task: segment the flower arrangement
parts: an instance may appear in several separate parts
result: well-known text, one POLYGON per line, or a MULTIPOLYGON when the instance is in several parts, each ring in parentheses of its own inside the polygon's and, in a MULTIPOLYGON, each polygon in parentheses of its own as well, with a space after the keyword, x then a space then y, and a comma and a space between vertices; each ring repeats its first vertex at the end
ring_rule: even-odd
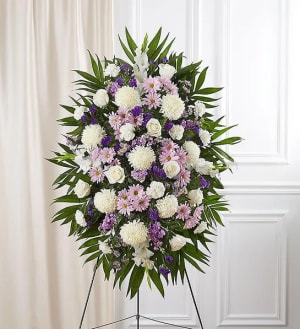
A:
POLYGON ((233 126, 224 127, 221 123, 223 117, 216 119, 210 111, 217 106, 212 104, 218 99, 207 96, 219 92, 221 88, 203 87, 208 67, 200 69, 201 61, 183 66, 184 54, 169 53, 174 39, 169 42, 167 34, 163 39, 161 27, 150 42, 146 34, 140 49, 126 29, 126 42, 120 38, 120 43, 130 62, 118 58, 99 60, 98 56, 90 56, 93 74, 76 70, 81 79, 76 81, 78 98, 71 97, 73 106, 61 105, 70 115, 57 121, 62 125, 76 127, 66 134, 66 142, 50 161, 64 169, 54 182, 56 188, 67 187, 64 194, 53 201, 71 204, 55 213, 53 220, 70 225, 70 235, 75 235, 81 242, 82 255, 86 255, 86 262, 96 260, 96 268, 102 266, 107 280, 114 273, 114 285, 121 287, 125 279, 129 277, 127 294, 133 297, 137 292, 144 277, 164 295, 164 282, 176 284, 179 276, 184 281, 186 262, 202 272, 201 264, 208 264, 208 257, 205 251, 217 225, 222 223, 220 212, 228 210, 228 204, 218 192, 223 186, 219 179, 220 173, 229 169, 228 162, 234 162, 233 158, 223 150, 222 145, 240 143, 240 137, 223 137, 233 126))

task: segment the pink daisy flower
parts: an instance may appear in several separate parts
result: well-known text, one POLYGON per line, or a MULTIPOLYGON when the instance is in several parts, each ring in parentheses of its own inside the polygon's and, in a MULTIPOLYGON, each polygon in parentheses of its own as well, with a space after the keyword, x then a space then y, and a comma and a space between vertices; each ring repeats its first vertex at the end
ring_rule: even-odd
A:
POLYGON ((138 200, 139 198, 143 198, 145 195, 145 193, 142 186, 139 184, 134 185, 130 186, 128 193, 130 200, 138 200))
POLYGON ((99 167, 94 167, 89 170, 89 176, 91 177, 91 181, 94 182, 98 183, 102 182, 104 178, 104 174, 102 169, 99 167))
POLYGON ((128 114, 129 111, 126 109, 120 109, 122 108, 118 109, 117 113, 119 117, 121 125, 127 122, 128 114))
POLYGON ((199 218, 193 217, 195 216, 190 216, 185 222, 184 228, 186 229, 190 229, 195 227, 199 222, 199 218))
POLYGON ((138 116, 135 117, 131 114, 128 119, 128 122, 132 124, 133 126, 137 127, 142 125, 143 121, 143 116, 142 114, 138 116))
POLYGON ((144 104, 147 105, 149 109, 155 109, 161 104, 161 100, 160 95, 154 92, 149 92, 143 100, 144 100, 144 104))
POLYGON ((103 163, 111 163, 114 159, 115 154, 116 154, 113 148, 108 148, 106 147, 100 150, 100 158, 103 163))
POLYGON ((138 199, 133 200, 133 206, 134 210, 140 212, 144 211, 149 207, 150 199, 148 195, 144 194, 141 198, 136 198, 138 199))
POLYGON ((129 216, 130 214, 133 210, 133 208, 130 201, 125 199, 119 199, 117 202, 117 208, 119 212, 123 215, 125 215, 129 216))
POLYGON ((171 80, 169 78, 165 77, 158 77, 159 82, 164 86, 170 84, 171 82, 171 80))
POLYGON ((190 207, 186 204, 181 204, 183 205, 179 205, 177 209, 177 218, 184 220, 188 219, 191 211, 190 207))
POLYGON ((187 186, 185 185, 189 184, 190 180, 190 171, 183 168, 182 168, 179 173, 178 175, 179 183, 180 181, 180 186, 187 186))
POLYGON ((199 206, 195 208, 194 212, 193 217, 200 218, 203 210, 203 206, 199 206))
POLYGON ((95 147, 92 151, 91 153, 91 157, 93 162, 97 161, 98 157, 99 159, 100 153, 100 149, 99 147, 95 147))
POLYGON ((170 139, 165 139, 163 142, 161 149, 162 152, 167 151, 174 151, 179 148, 179 145, 175 143, 170 139))
POLYGON ((112 128, 114 129, 118 129, 120 127, 121 123, 121 121, 119 115, 118 115, 114 113, 109 115, 109 122, 112 128))
POLYGON ((129 199, 128 191, 124 188, 125 189, 120 190, 118 193, 118 199, 130 200, 129 199))
POLYGON ((187 161, 187 155, 186 151, 182 148, 180 146, 180 148, 176 150, 176 154, 178 157, 178 161, 181 166, 185 165, 185 164, 187 161))
POLYGON ((161 86, 161 84, 158 78, 157 78, 150 77, 145 79, 143 85, 144 89, 148 92, 157 91, 161 86))
POLYGON ((159 156, 159 160, 161 164, 163 164, 169 161, 177 161, 178 159, 178 157, 174 151, 166 151, 162 152, 159 156))
POLYGON ((171 83, 166 83, 164 86, 164 87, 168 94, 173 94, 171 95, 178 94, 178 88, 174 83, 170 82, 171 83))

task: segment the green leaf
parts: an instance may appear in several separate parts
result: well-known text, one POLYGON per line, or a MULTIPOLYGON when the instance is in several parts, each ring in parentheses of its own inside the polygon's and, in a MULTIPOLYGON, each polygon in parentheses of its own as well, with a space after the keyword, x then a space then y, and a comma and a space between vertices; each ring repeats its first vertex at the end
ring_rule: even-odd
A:
POLYGON ((130 34, 127 28, 125 28, 126 37, 128 45, 131 51, 134 56, 136 55, 135 51, 138 47, 133 39, 130 34))
POLYGON ((132 271, 128 285, 128 287, 127 296, 130 291, 130 298, 133 298, 137 292, 142 282, 142 280, 144 276, 145 270, 143 267, 139 267, 135 266, 132 271))
POLYGON ((92 68, 96 78, 98 79, 96 80, 101 80, 101 77, 97 63, 94 58, 91 54, 89 50, 88 51, 90 58, 90 59, 92 66, 92 68))
POLYGON ((153 54, 154 54, 159 43, 161 36, 162 28, 160 27, 156 34, 150 42, 149 45, 147 54, 148 56, 148 58, 153 58, 153 54))
POLYGON ((155 285, 163 297, 164 297, 164 288, 162 283, 161 278, 156 269, 153 269, 148 271, 150 277, 152 281, 155 285))
POLYGON ((208 94, 212 94, 218 92, 224 88, 220 87, 222 88, 207 87, 209 88, 206 88, 198 90, 197 94, 204 94, 204 95, 208 94))
POLYGON ((74 71, 85 79, 91 82, 97 84, 95 85, 99 85, 99 81, 100 82, 97 78, 86 72, 79 70, 74 70, 74 71))
POLYGON ((222 140, 215 142, 214 141, 214 145, 233 145, 238 143, 241 142, 242 139, 239 137, 228 137, 230 138, 226 138, 222 140))
POLYGON ((120 36, 118 36, 119 38, 120 43, 125 53, 129 59, 132 63, 135 63, 134 57, 130 51, 128 49, 124 43, 121 39, 120 36))
POLYGON ((205 80, 206 74, 208 67, 205 67, 202 71, 198 77, 197 82, 195 87, 195 91, 199 90, 202 86, 205 80))

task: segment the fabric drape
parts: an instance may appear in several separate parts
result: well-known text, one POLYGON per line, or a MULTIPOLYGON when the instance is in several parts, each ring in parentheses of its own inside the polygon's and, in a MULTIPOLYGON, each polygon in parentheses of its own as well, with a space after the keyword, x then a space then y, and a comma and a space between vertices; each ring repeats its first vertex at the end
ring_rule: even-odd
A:
MULTIPOLYGON (((68 96, 74 93, 75 86, 70 83, 76 79, 73 69, 90 70, 87 49, 94 53, 110 57, 112 53, 112 45, 111 0, 41 0, 0 0, 0 152, 1 212, 0 227, 0 329, 77 328, 79 323, 92 274, 92 265, 83 267, 83 262, 74 239, 67 237, 68 229, 57 224, 51 224, 51 217, 57 209, 55 205, 51 205, 53 198, 58 195, 50 186, 60 170, 49 163, 45 159, 53 156, 52 151, 58 150, 57 142, 61 137, 62 131, 58 126, 56 120, 64 115, 58 104, 69 104, 68 96)), ((92 327, 113 320, 113 292, 109 283, 105 283, 99 270, 96 277, 84 325, 92 327)))

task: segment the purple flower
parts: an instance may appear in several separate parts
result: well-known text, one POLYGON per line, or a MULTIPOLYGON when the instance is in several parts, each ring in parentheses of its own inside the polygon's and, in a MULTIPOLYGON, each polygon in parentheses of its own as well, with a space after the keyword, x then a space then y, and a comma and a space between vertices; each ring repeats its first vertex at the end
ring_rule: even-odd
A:
POLYGON ((94 105, 92 105, 89 109, 89 110, 92 115, 96 113, 97 109, 98 108, 94 105))
POLYGON ((117 151, 119 150, 121 146, 120 147, 120 143, 116 143, 114 147, 115 152, 119 152, 117 151))
POLYGON ((166 256, 165 259, 166 263, 171 263, 173 261, 173 257, 171 256, 166 256))
POLYGON ((90 124, 97 124, 97 118, 96 117, 92 115, 90 119, 90 124))
POLYGON ((161 223, 157 221, 154 222, 154 223, 150 225, 148 230, 149 232, 150 238, 153 244, 155 250, 159 249, 162 245, 164 243, 160 240, 165 236, 165 232, 161 227, 161 223))
POLYGON ((134 170, 131 172, 131 176, 136 180, 142 183, 143 182, 144 182, 148 173, 148 171, 146 170, 134 170))
POLYGON ((194 133, 198 135, 200 130, 199 124, 195 124, 194 129, 193 128, 194 133))
POLYGON ((82 123, 86 123, 87 119, 87 117, 84 113, 84 115, 82 115, 81 119, 82 123))
POLYGON ((130 68, 128 64, 122 64, 120 68, 120 70, 128 74, 130 73, 130 68))
POLYGON ((137 80, 135 78, 131 78, 133 79, 130 79, 129 84, 130 87, 137 87, 137 80))
POLYGON ((167 177, 165 171, 154 164, 151 169, 151 173, 155 176, 155 178, 167 179, 167 177))
POLYGON ((102 146, 104 147, 108 146, 111 142, 112 139, 111 136, 107 135, 106 136, 102 138, 101 143, 102 146))
POLYGON ((105 230, 111 230, 115 224, 116 222, 116 215, 111 213, 107 213, 103 221, 100 225, 99 228, 105 230))
POLYGON ((205 178, 201 176, 200 179, 200 187, 205 188, 209 188, 210 186, 210 182, 204 179, 205 178))
POLYGON ((166 276, 170 273, 170 269, 163 266, 161 266, 159 267, 159 271, 162 275, 166 276))
POLYGON ((149 120, 153 117, 152 113, 146 113, 144 116, 142 125, 145 126, 146 126, 149 120))
POLYGON ((120 76, 117 80, 116 78, 116 82, 118 85, 122 85, 123 84, 123 80, 120 76))
POLYGON ((164 126, 164 128, 167 132, 168 131, 173 127, 173 122, 169 121, 167 121, 164 126))
POLYGON ((88 220, 87 223, 87 227, 90 228, 92 227, 93 221, 92 220, 88 220))
POLYGON ((163 57, 165 58, 162 58, 161 62, 164 63, 164 64, 169 62, 168 58, 167 57, 163 57))
POLYGON ((114 82, 110 85, 109 92, 112 96, 115 96, 116 93, 119 88, 119 84, 116 82, 114 82))
POLYGON ((133 111, 131 111, 134 117, 135 117, 139 116, 142 112, 142 107, 140 106, 136 106, 131 110, 133 111))
POLYGON ((156 221, 158 218, 158 211, 151 208, 148 209, 148 214, 151 221, 156 221))

